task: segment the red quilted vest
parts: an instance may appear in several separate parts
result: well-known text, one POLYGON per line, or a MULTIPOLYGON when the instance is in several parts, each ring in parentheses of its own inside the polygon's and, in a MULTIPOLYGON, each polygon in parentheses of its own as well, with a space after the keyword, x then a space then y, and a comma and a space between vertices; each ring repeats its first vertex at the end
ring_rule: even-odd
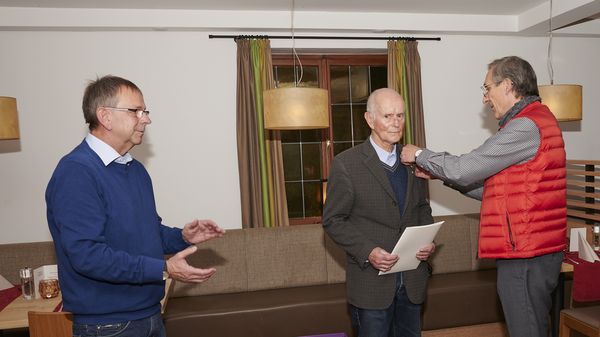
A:
POLYGON ((479 246, 479 258, 527 258, 562 251, 566 246, 566 158, 562 134, 556 120, 546 106, 538 102, 534 102, 526 107, 512 119, 526 117, 534 121, 540 131, 540 144, 536 156, 528 162, 506 168, 485 181, 481 208, 479 246))

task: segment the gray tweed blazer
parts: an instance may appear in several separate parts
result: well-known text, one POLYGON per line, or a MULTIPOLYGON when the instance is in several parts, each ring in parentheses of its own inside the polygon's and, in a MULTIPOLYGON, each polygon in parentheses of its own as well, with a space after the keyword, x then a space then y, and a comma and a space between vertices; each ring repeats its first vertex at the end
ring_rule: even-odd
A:
MULTIPOLYGON (((390 252, 406 227, 430 224, 433 220, 429 203, 426 197, 426 185, 424 180, 416 177, 409 169, 407 192, 403 217, 400 214, 395 195, 384 169, 371 143, 367 141, 341 153, 334 158, 328 180, 327 197, 323 214, 323 228, 332 239, 347 252, 346 278, 348 302, 353 305, 365 309, 383 309, 388 307, 394 298, 396 274, 378 276, 378 271, 368 263, 368 255, 376 247, 380 247, 390 252)), ((403 278, 410 301, 417 304, 423 302, 431 269, 427 262, 422 262, 416 270, 403 272, 403 278)), ((402 145, 397 144, 398 160, 402 145)))

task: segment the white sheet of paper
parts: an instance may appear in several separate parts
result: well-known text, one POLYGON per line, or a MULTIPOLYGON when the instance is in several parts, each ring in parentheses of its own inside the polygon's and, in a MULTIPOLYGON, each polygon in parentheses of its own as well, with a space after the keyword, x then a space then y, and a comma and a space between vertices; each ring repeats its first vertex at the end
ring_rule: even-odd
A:
POLYGON ((582 234, 585 240, 586 236, 586 228, 571 228, 570 234, 569 247, 569 251, 572 252, 579 251, 579 235, 582 234))
POLYGON ((8 289, 13 287, 13 285, 1 275, 0 276, 0 290, 3 290, 8 289))
POLYGON ((578 256, 579 258, 588 262, 594 263, 596 261, 600 261, 600 259, 597 255, 584 237, 584 236, 580 234, 578 235, 579 239, 579 252, 578 256))
POLYGON ((444 222, 443 220, 432 224, 420 226, 408 227, 406 228, 391 253, 398 255, 399 258, 395 265, 387 272, 379 272, 379 275, 383 275, 393 273, 409 270, 416 269, 421 261, 416 258, 416 254, 419 249, 433 241, 439 229, 444 222))

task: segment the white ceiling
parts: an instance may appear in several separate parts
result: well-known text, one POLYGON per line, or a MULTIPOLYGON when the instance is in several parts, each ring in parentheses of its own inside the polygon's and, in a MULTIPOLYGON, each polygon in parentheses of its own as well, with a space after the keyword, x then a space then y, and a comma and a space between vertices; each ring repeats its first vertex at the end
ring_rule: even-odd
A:
MULTIPOLYGON (((295 0, 295 8, 301 11, 387 12, 422 13, 480 14, 509 15, 519 14, 534 7, 546 2, 545 0, 407 0, 295 0)), ((290 10, 292 6, 292 0, 167 0, 0 0, 0 6, 13 7, 69 8, 101 8, 124 9, 181 9, 204 10, 290 10)))
MULTIPOLYGON (((223 30, 280 31, 289 28, 289 15, 293 0, 0 0, 0 30, 53 28, 58 29, 106 28, 111 27, 119 29, 212 29, 223 30), (211 15, 205 16, 198 13, 208 13, 213 11, 231 18, 232 23, 210 24, 211 15), (133 19, 123 24, 119 24, 119 14, 133 19), (109 24, 99 18, 108 16, 118 18, 109 24), (146 19, 134 24, 136 14, 144 15, 146 19), (190 23, 181 23, 181 15, 190 17, 190 23), (241 13, 260 13, 256 16, 241 13), (90 17, 89 22, 85 22, 86 15, 90 17), (193 23, 203 19, 202 24, 193 23), (229 12, 234 13, 229 16, 223 13, 229 12)), ((533 35, 545 34, 549 28, 550 0, 299 0, 294 0, 299 31, 354 32, 374 32, 451 33, 533 35), (370 15, 371 23, 361 19, 366 11, 370 15)), ((600 0, 552 0, 553 26, 557 34, 575 36, 600 37, 600 0)))

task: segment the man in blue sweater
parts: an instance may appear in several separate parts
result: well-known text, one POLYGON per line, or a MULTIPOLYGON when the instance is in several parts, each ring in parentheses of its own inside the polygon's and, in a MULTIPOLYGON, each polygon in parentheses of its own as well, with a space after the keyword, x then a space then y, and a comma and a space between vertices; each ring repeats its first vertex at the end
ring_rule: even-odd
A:
POLYGON ((74 313, 73 336, 162 337, 166 336, 160 313, 160 301, 164 295, 164 285, 167 277, 186 282, 203 282, 214 274, 215 268, 201 269, 190 266, 185 258, 197 250, 195 244, 223 235, 225 231, 211 220, 195 220, 185 225, 183 229, 164 226, 157 212, 150 176, 141 163, 131 157, 129 150, 142 142, 145 127, 151 122, 141 91, 135 84, 125 79, 113 76, 106 76, 90 83, 85 91, 82 105, 85 119, 90 131, 81 144, 60 160, 47 187, 46 196, 48 225, 54 241, 58 264, 59 276, 65 310, 74 313), (163 255, 175 253, 172 257, 165 261, 163 255))

